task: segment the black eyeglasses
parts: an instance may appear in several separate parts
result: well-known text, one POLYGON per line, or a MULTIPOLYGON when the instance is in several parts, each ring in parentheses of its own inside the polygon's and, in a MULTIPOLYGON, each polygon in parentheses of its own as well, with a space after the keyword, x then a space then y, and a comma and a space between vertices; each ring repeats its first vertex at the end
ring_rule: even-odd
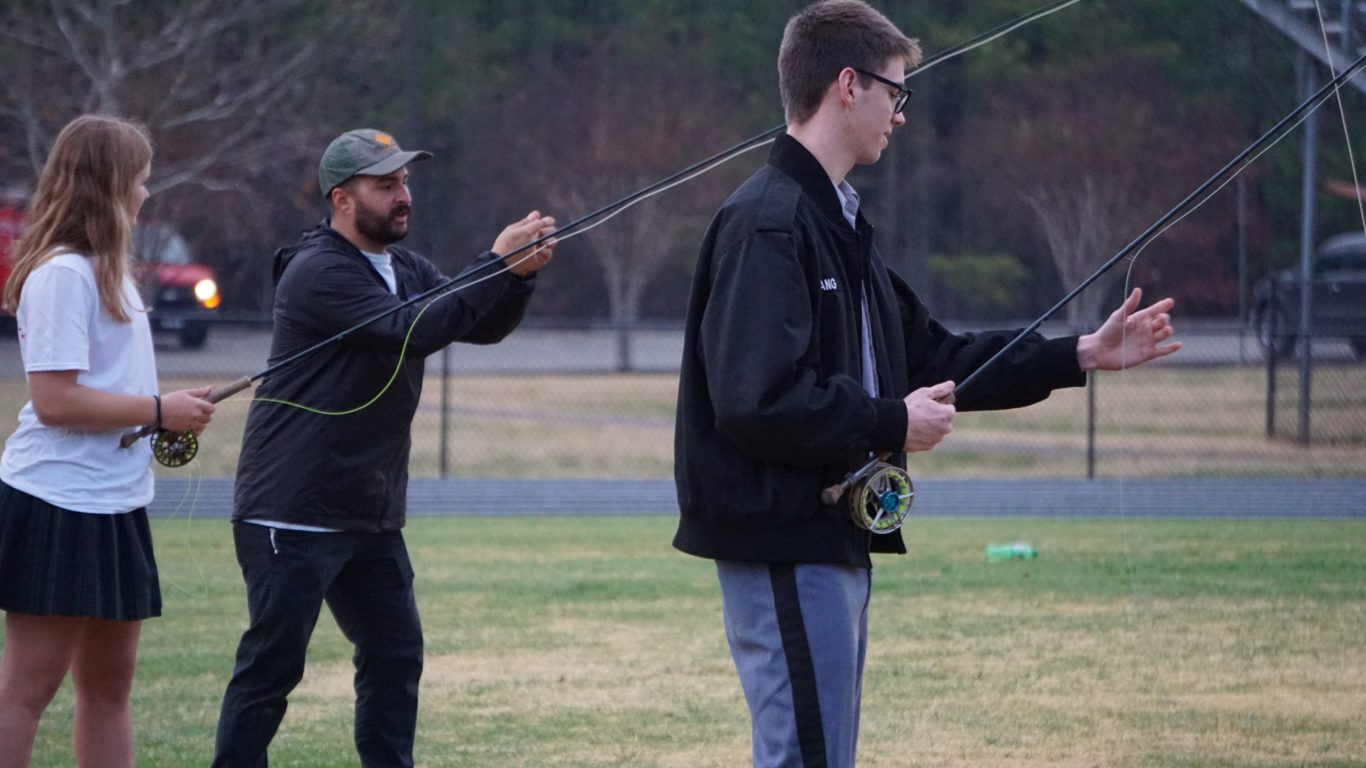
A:
POLYGON ((896 90, 894 101, 894 114, 901 113, 913 92, 911 90, 904 87, 904 83, 898 83, 874 73, 857 68, 852 68, 858 73, 869 77, 896 90))

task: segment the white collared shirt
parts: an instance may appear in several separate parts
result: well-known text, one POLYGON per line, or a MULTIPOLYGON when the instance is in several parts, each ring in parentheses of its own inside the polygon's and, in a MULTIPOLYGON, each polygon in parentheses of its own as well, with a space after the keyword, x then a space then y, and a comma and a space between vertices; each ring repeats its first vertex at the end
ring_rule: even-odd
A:
MULTIPOLYGON (((879 388, 877 379, 876 364, 868 306, 867 288, 863 285, 860 298, 861 304, 862 377, 864 386, 870 396, 877 397, 879 388)), ((856 223, 860 200, 859 195, 845 179, 834 186, 841 205, 842 214, 851 227, 856 227, 856 223)))

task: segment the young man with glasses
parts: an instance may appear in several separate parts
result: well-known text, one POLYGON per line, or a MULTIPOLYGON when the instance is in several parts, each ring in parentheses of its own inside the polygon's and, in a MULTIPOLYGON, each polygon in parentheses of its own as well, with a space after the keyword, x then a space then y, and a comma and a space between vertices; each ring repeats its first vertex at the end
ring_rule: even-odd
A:
POLYGON ((844 178, 854 166, 877 162, 895 128, 905 124, 904 71, 920 62, 919 45, 860 0, 831 0, 810 6, 788 22, 779 54, 780 88, 788 124, 767 161, 720 209, 705 236, 690 298, 676 423, 676 478, 681 514, 675 547, 717 561, 725 629, 752 719, 754 766, 854 766, 870 597, 871 552, 905 553, 900 533, 876 535, 855 523, 845 503, 825 505, 820 492, 881 452, 903 467, 905 452, 931 450, 950 432, 955 409, 1000 409, 1042 401, 1055 388, 1083 385, 1086 370, 1129 367, 1172 352, 1169 298, 1139 312, 1137 291, 1093 334, 1049 340, 1032 334, 953 403, 953 387, 1017 335, 1012 331, 955 335, 936 322, 909 287, 885 266, 856 192, 844 178))

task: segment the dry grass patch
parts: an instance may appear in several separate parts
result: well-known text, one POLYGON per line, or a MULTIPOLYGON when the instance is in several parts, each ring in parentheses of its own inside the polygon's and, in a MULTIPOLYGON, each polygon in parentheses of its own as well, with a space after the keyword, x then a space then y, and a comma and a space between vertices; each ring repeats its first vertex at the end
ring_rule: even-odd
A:
MULTIPOLYGON (((1360 524, 1031 521, 916 521, 910 558, 879 558, 875 578, 859 765, 878 766, 1230 766, 1353 765, 1366 750, 1366 734, 1356 724, 1366 705, 1366 611, 1361 566, 1349 565, 1366 532, 1360 524), (980 544, 1004 531, 1043 543, 1040 561, 991 565, 982 562, 980 544)), ((648 529, 666 540, 670 520, 623 521, 623 537, 555 535, 576 528, 572 521, 541 521, 522 529, 486 520, 476 526, 507 541, 499 548, 464 539, 451 585, 475 578, 504 598, 477 603, 484 619, 432 607, 433 584, 422 598, 433 647, 424 679, 421 735, 425 765, 600 766, 736 766, 748 761, 748 718, 725 644, 711 566, 661 550, 622 544, 648 529)), ((310 702, 348 696, 350 667, 340 660, 310 672, 310 702)), ((428 545, 420 552, 425 563, 437 552, 428 545)))
MULTIPOLYGON (((1366 468, 1366 367, 1324 368, 1315 378, 1314 444, 1297 444, 1293 424, 1281 426, 1277 440, 1265 437, 1265 372, 1255 367, 1209 368, 1158 366, 1098 377, 1097 470, 1100 476, 1361 476, 1366 468)), ((670 374, 465 376, 451 379, 448 471, 457 476, 522 477, 670 477, 673 470, 673 418, 678 377, 670 374)), ((1086 471, 1086 393, 1083 389, 1060 390, 1041 404, 1011 411, 959 414, 953 434, 935 451, 913 457, 914 473, 939 477, 1008 477, 1083 476, 1086 471)), ((244 392, 222 403, 191 468, 208 476, 234 475, 250 393, 244 392)), ((413 430, 412 475, 422 477, 440 474, 441 380, 428 376, 413 430)), ((16 414, 28 396, 22 379, 0 381, 0 412, 16 414)), ((1293 381, 1283 381, 1279 414, 1283 423, 1295 416, 1293 381)), ((165 380, 163 390, 198 385, 198 381, 165 380)))
MULTIPOLYGON (((707 631, 679 633, 675 623, 589 619, 563 614, 539 628, 541 648, 524 648, 515 642, 483 644, 459 653, 429 653, 424 669, 420 731, 430 765, 528 765, 580 766, 601 765, 718 766, 738 765, 748 750, 745 709, 724 644, 718 617, 709 615, 707 631), (530 745, 504 752, 499 742, 515 733, 538 733, 547 728, 558 736, 553 751, 530 745), (696 740, 697 721, 730 723, 713 738, 696 740), (469 754, 469 763, 437 756, 463 751, 469 754), (676 741, 665 754, 658 747, 660 741, 676 741)), ((352 666, 340 660, 310 669, 290 713, 304 724, 321 721, 351 694, 352 666)), ((699 601, 682 601, 681 605, 659 606, 659 612, 706 613, 699 601)))
MULTIPOLYGON (((1366 525, 1359 521, 916 520, 911 523, 909 557, 876 559, 859 765, 965 768, 983 766, 1095 766, 1123 768, 1312 766, 1341 768, 1366 765, 1366 643, 1366 525), (1042 553, 1035 562, 983 563, 983 542, 1018 538, 1034 542, 1042 553)), ((714 567, 669 549, 672 519, 615 518, 414 519, 408 529, 428 647, 418 734, 419 764, 433 768, 731 768, 748 762, 749 721, 725 643, 714 567)), ((162 572, 200 579, 199 597, 168 591, 166 615, 145 627, 134 698, 141 767, 170 768, 208 764, 218 709, 246 612, 223 520, 158 521, 154 529, 162 572)), ((271 750, 272 766, 354 766, 350 648, 325 611, 311 643, 309 667, 271 750)), ((62 691, 40 728, 35 766, 70 766, 70 688, 62 691)))

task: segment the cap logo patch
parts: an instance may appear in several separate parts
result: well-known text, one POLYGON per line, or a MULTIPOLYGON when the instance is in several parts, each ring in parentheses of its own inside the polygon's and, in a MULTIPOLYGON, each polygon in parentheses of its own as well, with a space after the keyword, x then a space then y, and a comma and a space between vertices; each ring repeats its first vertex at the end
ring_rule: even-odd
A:
POLYGON ((388 134, 381 132, 376 132, 373 137, 374 141, 382 146, 389 147, 394 145, 394 139, 388 134))

